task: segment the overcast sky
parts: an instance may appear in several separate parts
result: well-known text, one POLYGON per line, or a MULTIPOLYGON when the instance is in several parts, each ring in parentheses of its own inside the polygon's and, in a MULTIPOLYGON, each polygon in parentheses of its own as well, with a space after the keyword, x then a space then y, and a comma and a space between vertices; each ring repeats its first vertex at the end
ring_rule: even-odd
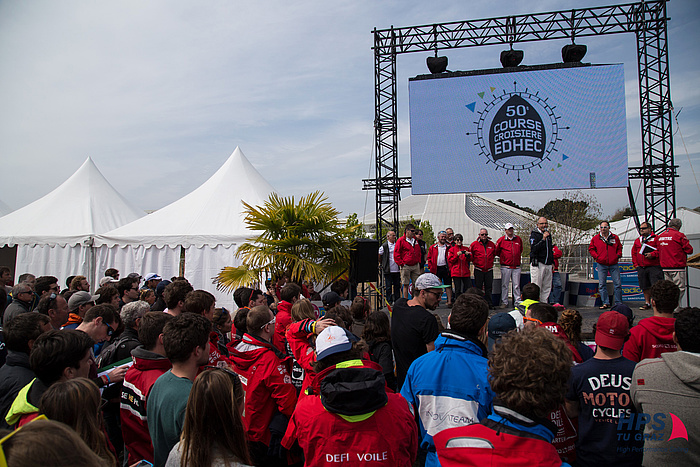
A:
MULTIPOLYGON (((407 26, 582 7, 624 2, 544 0, 432 1, 232 1, 39 1, 1 0, 0 5, 0 155, 3 171, 0 200, 15 210, 43 196, 65 181, 89 155, 113 186, 138 208, 154 211, 187 194, 211 176, 238 145, 251 162, 280 194, 300 196, 320 188, 343 214, 374 212, 374 194, 361 191, 363 178, 374 177, 373 142, 374 94, 372 29, 407 26)), ((700 194, 690 164, 700 179, 700 68, 695 47, 700 43, 700 1, 674 0, 668 3, 672 98, 686 146, 677 132, 674 137, 675 155, 681 177, 676 181, 678 206, 700 206, 700 194)), ((625 63, 629 165, 641 165, 641 154, 636 46, 634 34, 581 38, 588 46, 587 63, 625 63)), ((398 57, 400 174, 410 176, 408 113, 408 77, 426 73, 425 54, 407 54, 398 57)), ((451 71, 499 67, 500 46, 445 51, 451 71)), ((516 45, 526 52, 523 64, 559 63, 562 40, 516 45)), ((486 196, 511 199, 522 205, 538 208, 562 192, 493 193, 486 196)), ((609 214, 628 203, 625 189, 592 191, 609 214)), ((637 207, 644 211, 641 190, 637 207)))

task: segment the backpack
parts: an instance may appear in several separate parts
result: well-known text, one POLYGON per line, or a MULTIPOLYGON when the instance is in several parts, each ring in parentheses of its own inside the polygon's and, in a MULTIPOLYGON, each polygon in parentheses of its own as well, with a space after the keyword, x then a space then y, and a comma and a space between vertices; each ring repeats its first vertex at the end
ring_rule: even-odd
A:
POLYGON ((112 342, 102 349, 100 353, 96 358, 96 363, 99 369, 101 369, 116 362, 116 358, 117 352, 120 346, 125 343, 129 341, 138 342, 138 340, 131 337, 122 335, 116 342, 112 342))

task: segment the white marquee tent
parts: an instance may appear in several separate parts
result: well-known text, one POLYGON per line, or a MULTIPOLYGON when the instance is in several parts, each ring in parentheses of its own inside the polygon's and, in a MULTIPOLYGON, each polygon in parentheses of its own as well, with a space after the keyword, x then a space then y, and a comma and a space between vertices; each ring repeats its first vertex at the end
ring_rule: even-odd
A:
POLYGON ((102 271, 110 267, 116 267, 125 273, 135 271, 143 275, 153 271, 166 278, 178 275, 181 252, 184 248, 185 264, 185 275, 195 289, 205 289, 215 294, 218 306, 233 306, 232 294, 214 291, 212 279, 224 266, 234 266, 241 264, 234 257, 237 246, 255 234, 244 225, 243 201, 253 205, 261 205, 274 190, 237 147, 220 169, 198 188, 182 198, 142 218, 97 237, 94 244, 98 247, 97 258, 97 270, 102 271))
POLYGON ((95 236, 140 218, 144 213, 133 206, 111 186, 89 157, 78 170, 62 184, 50 193, 28 205, 0 218, 0 245, 18 246, 15 271, 17 276, 22 273, 30 272, 36 275, 54 275, 61 281, 71 275, 82 274, 95 281, 95 273, 92 243, 95 236))

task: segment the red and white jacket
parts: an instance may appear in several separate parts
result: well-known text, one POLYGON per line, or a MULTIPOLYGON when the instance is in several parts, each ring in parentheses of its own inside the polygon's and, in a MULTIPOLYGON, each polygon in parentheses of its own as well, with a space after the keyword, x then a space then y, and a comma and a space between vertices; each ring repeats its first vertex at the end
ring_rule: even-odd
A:
POLYGON ((448 263, 450 267, 450 276, 459 278, 466 277, 470 277, 470 254, 467 254, 459 255, 459 252, 463 251, 467 253, 470 253, 470 248, 465 246, 459 246, 455 245, 449 249, 447 257, 448 263))
POLYGON ((634 243, 631 250, 632 260, 634 267, 659 266, 658 237, 652 233, 645 239, 642 237, 637 238, 634 243), (642 242, 658 250, 649 252, 650 256, 649 258, 640 253, 642 245, 642 242))
POLYGON ((124 378, 120 400, 120 414, 123 440, 128 451, 128 464, 131 465, 141 460, 146 460, 152 463, 154 459, 153 448, 147 422, 147 399, 153 385, 158 378, 172 367, 168 359, 156 353, 145 350, 140 346, 132 351, 132 356, 134 363, 127 371, 124 378))
POLYGON ((421 260, 422 253, 418 241, 414 238, 414 244, 412 247, 404 235, 397 240, 394 250, 394 259, 397 265, 402 266, 412 266, 419 263, 421 260))
POLYGON ((277 306, 277 313, 275 319, 275 329, 273 339, 273 343, 279 350, 284 352, 286 349, 286 339, 285 334, 287 329, 292 323, 291 311, 292 303, 285 301, 280 301, 277 306))
MULTIPOLYGON (((439 251, 439 242, 430 246, 427 253, 427 261, 429 269, 431 273, 436 274, 437 272, 437 266, 439 251)), ((447 241, 444 246, 445 246, 445 257, 446 265, 449 266, 449 262, 447 260, 447 256, 451 246, 447 241)))
POLYGON ((610 232, 607 243, 600 234, 596 234, 592 239, 589 245, 589 252, 595 261, 600 264, 609 266, 617 264, 619 259, 622 255, 622 244, 618 236, 610 232))
POLYGON ((288 360, 273 344, 255 336, 245 333, 241 341, 230 351, 235 371, 245 379, 245 408, 243 420, 248 440, 252 442, 261 442, 269 446, 271 434, 268 428, 271 420, 276 410, 288 417, 292 416, 297 400, 296 390, 292 383, 288 370, 288 360))
POLYGON ((658 246, 660 266, 665 269, 685 269, 687 262, 687 255, 693 254, 693 249, 688 240, 685 234, 682 233, 674 228, 668 228, 666 231, 658 235, 658 246))
POLYGON ((553 272, 557 272, 558 271, 559 263, 559 259, 563 256, 563 252, 555 245, 554 244, 552 248, 553 256, 553 272))
POLYGON ((492 241, 488 240, 485 246, 480 240, 476 240, 470 245, 471 258, 475 268, 485 271, 492 269, 494 265, 496 252, 496 246, 492 241))
POLYGON ((630 329, 630 337, 624 345, 622 353, 623 357, 635 362, 639 362, 644 359, 660 357, 664 352, 673 352, 678 350, 677 344, 674 342, 673 337, 675 322, 675 318, 659 316, 651 316, 640 321, 639 324, 630 329))
MULTIPOLYGON (((398 394, 386 393, 386 404, 373 411, 349 415, 332 412, 332 408, 324 406, 319 395, 321 382, 330 373, 339 368, 351 370, 355 367, 366 374, 372 370, 381 375, 381 367, 373 362, 353 360, 323 370, 314 377, 315 394, 300 399, 281 444, 289 449, 297 439, 305 455, 305 466, 335 465, 352 466, 411 466, 417 457, 418 435, 414 417, 406 400, 398 394)), ((331 405, 346 405, 356 408, 372 397, 378 388, 361 379, 351 378, 331 392, 338 397, 327 401, 331 405), (347 391, 351 397, 340 397, 347 391), (369 391, 366 398, 362 397, 365 391, 369 391)))
POLYGON ((497 240, 495 255, 499 257, 501 267, 516 268, 520 266, 523 249, 522 241, 520 237, 515 234, 511 240, 505 235, 497 240))

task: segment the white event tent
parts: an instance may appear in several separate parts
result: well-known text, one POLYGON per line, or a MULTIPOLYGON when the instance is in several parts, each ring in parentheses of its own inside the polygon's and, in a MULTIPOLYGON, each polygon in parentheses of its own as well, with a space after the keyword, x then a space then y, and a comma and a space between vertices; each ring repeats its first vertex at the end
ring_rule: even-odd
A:
POLYGON ((184 248, 185 265, 185 275, 195 289, 204 289, 216 295, 217 306, 233 306, 232 294, 214 290, 213 279, 225 266, 235 266, 241 263, 234 257, 237 246, 256 234, 245 227, 242 201, 254 206, 263 204, 274 190, 237 147, 221 168, 199 187, 184 197, 142 218, 97 237, 94 244, 98 246, 97 257, 97 266, 100 272, 110 267, 116 267, 125 273, 135 271, 143 275, 150 272, 156 272, 166 279, 178 275, 181 253, 184 248))
POLYGON ((17 246, 15 276, 27 272, 37 275, 52 275, 58 277, 60 282, 71 275, 83 274, 95 285, 96 274, 92 244, 95 236, 140 218, 144 213, 133 206, 110 185, 89 156, 78 170, 62 184, 50 193, 28 205, 0 218, 0 245, 17 246))

